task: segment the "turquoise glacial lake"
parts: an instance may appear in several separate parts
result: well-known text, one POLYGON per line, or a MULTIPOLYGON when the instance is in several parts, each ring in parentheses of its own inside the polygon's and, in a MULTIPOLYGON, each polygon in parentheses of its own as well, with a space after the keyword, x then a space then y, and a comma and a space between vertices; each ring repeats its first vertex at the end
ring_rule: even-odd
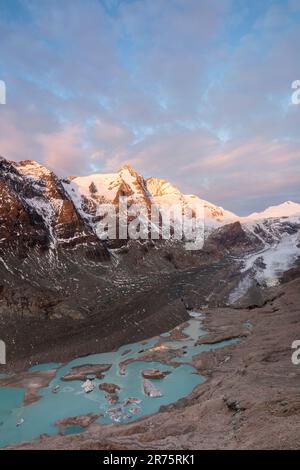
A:
MULTIPOLYGON (((196 345, 197 340, 206 333, 202 328, 201 315, 192 311, 191 318, 183 332, 186 337, 182 339, 174 341, 169 340, 169 332, 149 340, 125 345, 113 352, 96 354, 75 359, 64 365, 55 363, 43 364, 32 367, 30 371, 41 371, 53 369, 57 369, 55 376, 50 382, 48 386, 39 390, 40 400, 28 406, 22 406, 26 390, 21 388, 0 387, 0 448, 6 446, 36 439, 42 434, 55 435, 60 431, 55 423, 62 419, 94 413, 99 415, 97 422, 102 424, 123 423, 130 423, 142 417, 158 412, 161 406, 173 403, 190 394, 195 387, 205 381, 192 365, 188 364, 196 354, 206 351, 222 348, 231 344, 237 343, 240 339, 235 339, 207 345, 196 345), (90 393, 85 393, 82 388, 83 381, 64 382, 60 379, 73 368, 85 364, 112 364, 110 370, 104 373, 104 378, 92 380, 96 388, 90 393), (172 361, 171 365, 158 362, 145 362, 141 359, 144 354, 163 341, 163 348, 172 349, 184 348, 184 353, 172 361), (149 397, 144 393, 142 371, 151 368, 171 372, 161 380, 153 380, 149 381, 162 393, 161 397, 149 397), (118 402, 113 405, 105 398, 106 392, 99 390, 99 385, 104 382, 113 383, 120 387, 118 402), (120 371, 120 362, 133 359, 136 361, 128 364, 125 369, 120 371), (125 404, 129 397, 134 398, 137 403, 131 404, 125 404), (55 386, 59 392, 52 393, 55 386)), ((65 434, 82 433, 85 429, 78 425, 73 425, 65 429, 65 434)))

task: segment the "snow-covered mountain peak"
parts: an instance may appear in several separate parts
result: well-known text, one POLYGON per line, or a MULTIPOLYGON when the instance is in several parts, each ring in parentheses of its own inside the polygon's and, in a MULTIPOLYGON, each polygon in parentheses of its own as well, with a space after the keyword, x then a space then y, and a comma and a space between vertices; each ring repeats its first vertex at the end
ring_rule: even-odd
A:
POLYGON ((283 203, 276 206, 272 206, 259 213, 257 212, 251 214, 243 219, 247 220, 256 220, 272 218, 276 218, 289 217, 296 214, 300 213, 300 204, 296 203, 292 201, 287 201, 283 203))
POLYGON ((231 212, 225 210, 221 207, 217 206, 206 201, 193 194, 186 195, 181 193, 179 189, 166 180, 152 177, 146 180, 147 187, 157 205, 162 206, 175 205, 177 204, 183 207, 189 206, 193 209, 199 208, 203 208, 206 225, 217 224, 222 224, 226 221, 236 220, 237 216, 231 212))
POLYGON ((124 164, 118 171, 117 173, 120 175, 124 175, 129 174, 133 177, 135 177, 139 176, 138 172, 130 165, 128 164, 124 164))
MULTIPOLYGON (((20 174, 28 180, 32 180, 34 183, 34 187, 37 191, 38 194, 34 196, 45 197, 50 201, 50 204, 52 199, 61 199, 61 187, 59 178, 50 170, 44 166, 33 160, 25 160, 13 164, 19 174, 20 174)), ((30 196, 33 197, 33 194, 30 196)))
POLYGON ((96 230, 97 216, 97 208, 99 204, 111 203, 118 207, 121 197, 127 196, 129 205, 136 204, 141 204, 148 207, 151 200, 151 196, 148 191, 144 179, 133 168, 128 165, 124 165, 117 173, 97 174, 92 174, 88 176, 71 178, 68 182, 62 181, 63 186, 70 199, 71 199, 80 215, 89 225, 94 231, 96 230))
POLYGON ((161 197, 171 195, 177 195, 178 197, 182 196, 180 190, 167 181, 163 179, 152 177, 151 177, 146 180, 147 188, 153 197, 161 197))
POLYGON ((25 176, 27 176, 35 178, 39 178, 48 177, 52 175, 52 172, 44 166, 33 160, 25 160, 14 164, 18 171, 25 176))

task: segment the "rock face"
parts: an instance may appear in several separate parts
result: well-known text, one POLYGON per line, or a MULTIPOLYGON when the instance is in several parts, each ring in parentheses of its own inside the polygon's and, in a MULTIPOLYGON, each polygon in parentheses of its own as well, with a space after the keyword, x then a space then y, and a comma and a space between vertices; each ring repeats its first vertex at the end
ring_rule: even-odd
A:
POLYGON ((238 221, 231 224, 226 225, 219 229, 213 232, 208 239, 207 245, 212 244, 217 250, 222 251, 226 250, 228 252, 233 253, 250 252, 257 249, 258 250, 263 248, 264 246, 263 242, 258 238, 251 234, 251 235, 245 231, 241 223, 238 221))
POLYGON ((2 280, 0 288, 0 314, 8 315, 39 316, 56 319, 65 318, 80 319, 84 315, 77 306, 64 301, 66 289, 66 276, 71 276, 77 263, 102 262, 109 262, 110 256, 106 248, 89 227, 85 224, 65 190, 61 181, 49 170, 33 161, 11 162, 0 159, 0 272, 2 280))
MULTIPOLYGON (((49 170, 33 161, 26 161, 14 163, 1 159, 0 164, 0 193, 1 197, 0 216, 2 234, 2 247, 17 244, 20 257, 26 256, 26 249, 36 246, 43 250, 60 246, 65 247, 73 247, 80 243, 87 242, 99 243, 93 232, 86 227, 76 210, 72 201, 68 197, 60 180, 49 170), (16 237, 16 229, 19 237, 16 237)), ((106 249, 102 248, 104 254, 106 249)))

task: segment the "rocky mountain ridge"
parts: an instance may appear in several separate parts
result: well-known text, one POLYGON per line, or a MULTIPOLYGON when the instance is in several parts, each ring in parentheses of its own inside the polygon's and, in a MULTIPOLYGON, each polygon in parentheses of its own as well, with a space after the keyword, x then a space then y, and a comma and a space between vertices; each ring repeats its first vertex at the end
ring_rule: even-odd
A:
MULTIPOLYGON (((169 182, 155 178, 146 180, 130 167, 125 166, 116 174, 60 179, 51 171, 34 161, 11 162, 1 158, 0 164, 0 326, 3 337, 5 330, 14 354, 20 354, 20 349, 13 345, 22 343, 25 354, 45 346, 44 325, 47 321, 50 350, 55 341, 67 343, 70 339, 69 333, 72 324, 74 344, 78 347, 78 334, 89 337, 95 329, 98 335, 108 338, 113 331, 119 341, 129 335, 129 331, 141 337, 146 325, 160 329, 164 320, 168 329, 184 319, 185 307, 236 303, 251 287, 270 285, 295 262, 300 252, 300 219, 297 205, 288 203, 280 207, 280 216, 265 218, 241 218, 195 196, 184 195, 169 182), (205 216, 205 243, 201 250, 187 251, 182 240, 101 240, 97 235, 97 203, 110 202, 117 205, 119 195, 126 195, 130 204, 139 203, 148 208, 153 203, 162 210, 170 204, 179 204, 183 211, 189 205, 202 205, 205 216)), ((81 353, 92 346, 84 343, 81 353)), ((115 347, 116 343, 110 343, 109 347, 115 347)))

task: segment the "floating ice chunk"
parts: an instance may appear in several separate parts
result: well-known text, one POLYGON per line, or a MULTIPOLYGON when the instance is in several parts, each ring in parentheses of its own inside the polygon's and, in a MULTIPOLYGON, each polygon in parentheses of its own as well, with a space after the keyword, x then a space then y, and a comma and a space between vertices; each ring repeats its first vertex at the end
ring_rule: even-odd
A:
POLYGON ((85 393, 89 393, 93 391, 95 387, 95 386, 92 381, 88 379, 88 380, 84 382, 81 386, 81 389, 82 387, 85 393))
POLYGON ((162 397, 162 394, 160 390, 152 384, 149 380, 145 379, 143 381, 143 386, 144 392, 147 396, 155 398, 158 397, 162 397))

